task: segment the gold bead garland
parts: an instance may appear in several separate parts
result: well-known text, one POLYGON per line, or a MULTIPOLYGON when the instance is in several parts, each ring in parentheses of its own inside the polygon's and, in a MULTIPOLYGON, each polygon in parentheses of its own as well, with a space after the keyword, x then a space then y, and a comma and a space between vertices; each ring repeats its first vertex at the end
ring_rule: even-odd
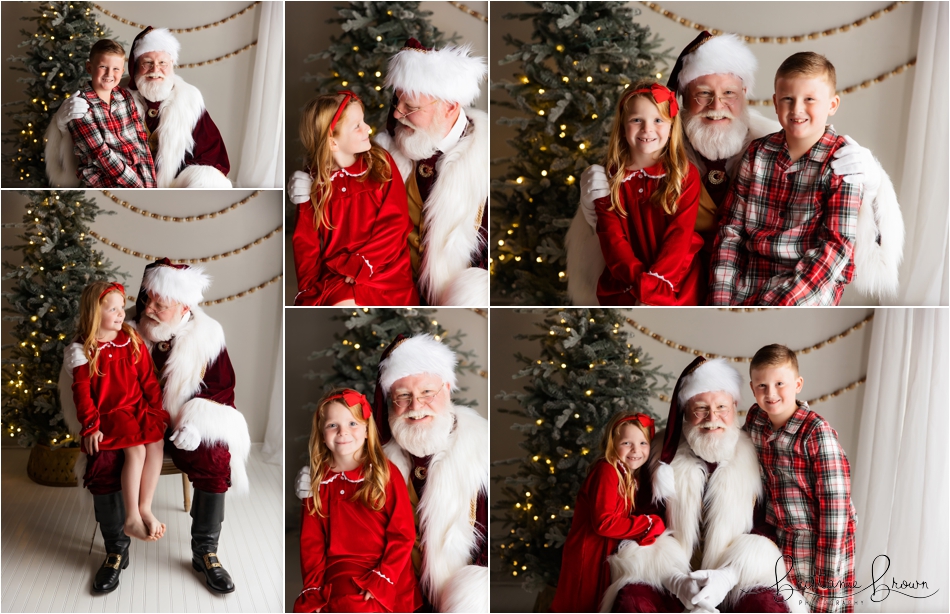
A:
MULTIPOLYGON (((841 95, 853 93, 859 89, 866 89, 872 85, 877 84, 891 77, 902 73, 916 64, 917 59, 916 57, 908 62, 890 71, 872 79, 865 80, 859 84, 850 86, 836 92, 836 94, 841 95)), ((751 106, 755 106, 759 105, 766 106, 772 106, 772 99, 750 100, 746 103, 751 106)))
POLYGON ((488 21, 488 17, 470 8, 464 4, 451 0, 449 0, 449 4, 453 5, 460 10, 487 23, 488 21))
POLYGON ((488 317, 488 315, 487 310, 480 308, 471 308, 471 311, 486 318, 488 317))
POLYGON ((750 307, 742 308, 726 308, 720 307, 716 309, 720 311, 743 313, 748 313, 755 312, 776 310, 781 309, 781 307, 749 308, 750 307))
MULTIPOLYGON (((865 383, 866 383, 866 376, 832 392, 811 400, 805 402, 810 406, 812 406, 839 396, 844 393, 852 390, 865 383)), ((662 402, 669 402, 672 400, 669 396, 662 394, 657 394, 657 398, 662 402)), ((740 413, 744 415, 746 412, 740 410, 740 413)))
MULTIPOLYGON (((276 282, 282 278, 284 274, 280 273, 271 279, 245 291, 219 299, 211 300, 202 302, 198 305, 203 307, 210 306, 237 299, 256 292, 276 282)), ((135 302, 138 298, 127 294, 126 298, 128 301, 135 302)))
POLYGON ((218 62, 235 56, 257 45, 257 41, 253 41, 247 45, 237 50, 213 59, 200 62, 176 65, 176 68, 191 68, 200 67, 218 62))
MULTIPOLYGON (((259 0, 252 3, 240 11, 216 22, 209 24, 188 28, 168 29, 174 33, 186 33, 198 31, 221 25, 236 18, 241 16, 261 2, 259 0)), ((144 30, 148 26, 121 17, 111 12, 97 4, 93 3, 93 5, 97 10, 110 17, 124 24, 144 30)))
POLYGON ((187 222, 198 221, 206 219, 211 219, 229 212, 246 203, 260 194, 260 190, 255 191, 245 198, 221 210, 214 212, 195 216, 179 217, 156 214, 132 205, 127 201, 120 199, 116 196, 107 190, 100 190, 103 194, 119 205, 143 216, 162 221, 181 222, 187 222))
MULTIPOLYGON (((626 322, 642 333, 667 346, 695 356, 702 356, 706 358, 723 358, 736 362, 751 362, 752 357, 734 357, 724 356, 688 347, 666 338, 654 332, 630 318, 626 318, 626 322)), ((872 320, 875 314, 871 314, 845 331, 816 344, 795 352, 797 353, 806 354, 824 347, 848 336, 852 333, 860 329, 872 320)))
MULTIPOLYGON (((747 44, 764 43, 773 43, 782 44, 799 42, 816 39, 850 31, 853 28, 857 28, 894 10, 900 5, 907 3, 904 1, 893 3, 883 8, 853 22, 835 28, 803 35, 789 36, 753 36, 739 35, 747 44)), ((686 27, 699 31, 707 30, 714 36, 723 34, 723 31, 690 21, 671 12, 652 2, 641 1, 640 3, 665 17, 686 27)))
MULTIPOLYGON (((171 259, 172 262, 178 264, 194 264, 214 261, 240 253, 267 240, 282 230, 282 225, 265 235, 246 245, 231 251, 207 257, 187 259, 171 259)), ((149 260, 157 260, 159 257, 135 251, 117 244, 89 229, 89 234, 98 240, 126 254, 149 260)))

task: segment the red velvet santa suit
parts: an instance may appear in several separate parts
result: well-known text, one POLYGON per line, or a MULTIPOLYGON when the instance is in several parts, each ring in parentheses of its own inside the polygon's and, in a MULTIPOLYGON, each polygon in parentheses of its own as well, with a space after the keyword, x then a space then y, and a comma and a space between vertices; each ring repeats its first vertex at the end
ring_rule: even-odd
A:
POLYGON ((390 479, 386 487, 386 501, 380 512, 369 509, 355 496, 364 480, 362 468, 347 472, 330 472, 320 484, 319 493, 323 516, 313 513, 313 498, 304 501, 300 545, 304 589, 294 603, 294 612, 314 612, 318 609, 327 612, 414 612, 421 604, 421 592, 411 564, 410 557, 416 534, 411 507, 403 476, 395 465, 389 461, 390 479), (367 600, 359 593, 367 589, 374 597, 367 600))
POLYGON ((311 200, 298 205, 298 216, 293 238, 294 257, 299 289, 294 305, 328 306, 350 299, 361 305, 412 306, 420 304, 413 280, 407 238, 412 227, 407 208, 405 186, 392 158, 386 154, 392 173, 392 180, 382 184, 365 177, 366 165, 361 157, 350 167, 335 171, 332 176, 333 191, 326 208, 331 230, 324 227, 314 228, 314 210, 311 200), (345 283, 346 276, 355 279, 355 284, 345 283))
POLYGON ((577 497, 571 528, 563 549, 561 570, 554 600, 551 606, 551 612, 597 612, 602 598, 611 581, 607 558, 616 551, 620 540, 629 539, 652 543, 665 527, 658 517, 642 513, 635 514, 619 492, 620 478, 612 465, 602 458, 594 464, 577 497))
MULTIPOLYGON (((98 430, 104 435, 99 444, 100 450, 116 450, 160 441, 170 420, 168 413, 162 408, 161 393, 150 356, 144 343, 140 342, 140 353, 136 360, 131 336, 120 330, 114 340, 99 343, 98 374, 90 376, 88 361, 74 367, 72 390, 81 427, 80 435, 85 437, 98 430)), ((82 352, 81 343, 73 343, 70 352, 82 352)))
POLYGON ((620 200, 627 214, 626 219, 616 211, 610 211, 611 201, 609 196, 594 201, 597 214, 597 233, 606 264, 597 286, 597 298, 600 305, 626 306, 640 304, 664 306, 704 304, 708 274, 697 256, 703 245, 703 239, 694 229, 699 206, 700 181, 696 168, 690 163, 687 176, 683 179, 681 195, 672 216, 649 200, 666 174, 661 163, 644 169, 629 172, 620 187, 620 200))

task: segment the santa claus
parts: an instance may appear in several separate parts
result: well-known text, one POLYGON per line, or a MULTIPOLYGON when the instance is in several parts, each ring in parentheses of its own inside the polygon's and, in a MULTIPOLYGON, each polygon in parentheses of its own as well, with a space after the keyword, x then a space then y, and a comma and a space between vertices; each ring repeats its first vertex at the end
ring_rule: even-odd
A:
MULTIPOLYGON (((385 83, 394 93, 387 130, 378 135, 375 140, 393 156, 406 185, 409 213, 414 227, 409 236, 410 257, 419 289, 428 305, 484 306, 489 304, 489 284, 487 244, 488 150, 489 129, 487 114, 471 107, 480 92, 480 84, 486 74, 485 58, 470 56, 470 46, 447 46, 441 49, 426 49, 413 38, 390 61, 385 83)), ((296 171, 288 186, 291 201, 298 204, 310 198, 311 179, 306 172, 296 171)))
POLYGON ((750 437, 734 422, 743 380, 725 359, 706 360, 700 356, 687 367, 675 386, 666 429, 652 440, 650 462, 653 496, 668 529, 652 546, 641 546, 634 542, 623 542, 617 553, 609 558, 612 582, 605 595, 601 611, 640 612, 770 612, 808 612, 804 599, 784 580, 786 568, 772 531, 765 523, 765 495, 756 452, 750 437))
MULTIPOLYGON (((745 43, 736 35, 726 34, 713 37, 704 31, 683 50, 669 76, 668 87, 682 97, 681 107, 688 159, 699 170, 702 181, 700 209, 694 229, 706 239, 706 248, 701 254, 708 264, 718 224, 717 210, 724 201, 743 155, 751 141, 782 130, 779 121, 765 118, 747 105, 747 97, 752 97, 757 61, 745 43)), ((850 183, 864 183, 864 197, 859 211, 854 256, 855 274, 852 284, 862 294, 882 298, 897 293, 898 271, 903 252, 904 227, 894 188, 889 178, 870 151, 846 136, 850 144, 835 152, 836 160, 831 163, 833 171, 850 183)), ((596 284, 605 265, 596 234, 595 200, 610 193, 604 166, 592 165, 582 175, 580 205, 566 237, 568 292, 575 305, 597 305, 596 284)))
MULTIPOLYGON (((406 478, 419 533, 419 544, 412 557, 426 602, 423 611, 429 606, 439 612, 489 612, 489 587, 487 531, 488 512, 487 499, 489 472, 488 422, 473 409, 453 404, 451 394, 457 388, 455 371, 457 360, 454 352, 427 333, 409 338, 398 337, 384 353, 379 365, 374 413, 386 454, 406 478)), ((298 472, 296 491, 301 500, 310 494, 309 466, 298 472)))
MULTIPOLYGON (((224 515, 225 494, 232 489, 239 494, 249 491, 245 464, 250 450, 250 441, 245 417, 234 407, 235 376, 226 347, 222 326, 198 306, 211 279, 199 268, 173 264, 166 258, 147 265, 136 305, 136 328, 148 347, 162 386, 162 405, 171 417, 170 434, 166 434, 165 451, 193 484, 191 543, 193 569, 204 574, 207 587, 214 592, 227 593, 235 590, 234 583, 218 557, 217 551, 224 515)), ((108 592, 118 587, 120 571, 128 566, 129 537, 123 533, 125 514, 121 496, 122 450, 100 452, 85 458, 85 465, 78 463, 77 473, 83 476, 84 484, 93 495, 96 519, 99 523, 107 554, 106 560, 96 575, 93 585, 95 591, 108 592)), ((64 415, 72 433, 80 433, 68 377, 61 376, 60 381, 64 415)), ((64 359, 64 372, 70 374, 83 358, 81 345, 74 343, 67 347, 64 359)))
MULTIPOLYGON (((230 165, 223 138, 206 109, 201 92, 174 73, 174 68, 179 58, 180 42, 166 29, 153 29, 150 25, 134 39, 129 55, 130 89, 149 136, 148 141, 155 162, 157 188, 232 188, 227 176, 230 165)), ((77 164, 72 139, 66 127, 69 121, 86 115, 88 104, 81 96, 72 95, 62 104, 47 128, 45 154, 47 174, 53 187, 76 187, 80 184, 76 174, 77 164)))

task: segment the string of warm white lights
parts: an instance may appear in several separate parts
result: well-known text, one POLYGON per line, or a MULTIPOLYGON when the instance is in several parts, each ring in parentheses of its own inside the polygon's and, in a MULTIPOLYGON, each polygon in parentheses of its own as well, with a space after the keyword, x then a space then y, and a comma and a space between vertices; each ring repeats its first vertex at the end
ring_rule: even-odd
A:
MULTIPOLYGON (((625 318, 629 324, 642 333, 667 346, 695 356, 703 356, 707 358, 725 358, 734 362, 751 362, 752 357, 733 357, 716 354, 689 347, 666 338, 629 318, 625 318)), ((806 354, 822 348, 848 336, 873 320, 875 314, 871 313, 864 319, 842 332, 816 344, 796 351, 799 354, 806 354)))
MULTIPOLYGON (((836 92, 839 95, 851 94, 859 89, 865 89, 871 86, 879 83, 891 77, 902 73, 916 64, 917 59, 916 57, 908 62, 888 72, 871 79, 866 80, 856 85, 853 85, 836 92)), ((765 106, 770 106, 773 104, 771 99, 749 99, 746 103, 752 106, 760 105, 765 106)))
MULTIPOLYGON (((901 1, 889 5, 853 22, 834 28, 802 35, 788 36, 756 36, 740 35, 746 43, 752 44, 757 43, 773 43, 782 44, 799 42, 816 39, 846 32, 864 25, 868 22, 876 19, 894 10, 899 6, 907 2, 901 1)), ((691 21, 683 17, 677 15, 655 3, 642 1, 640 3, 663 16, 684 26, 699 31, 707 31, 714 35, 721 35, 724 31, 691 21)))
MULTIPOLYGON (((274 236, 274 235, 282 230, 282 227, 277 227, 265 236, 261 237, 250 243, 234 250, 217 255, 199 258, 185 259, 171 259, 173 263, 183 264, 184 263, 190 264, 203 263, 217 260, 237 254, 247 250, 274 236)), ((149 260, 156 260, 161 257, 142 253, 122 246, 90 230, 89 234, 98 240, 126 254, 149 260)))
POLYGON ((128 202, 119 198, 107 190, 100 190, 103 194, 119 205, 143 216, 162 221, 181 222, 190 222, 211 219, 229 212, 246 203, 261 194, 260 190, 255 191, 245 198, 225 208, 215 212, 193 216, 179 217, 156 214, 132 205, 128 202))
MULTIPOLYGON (((243 15, 261 2, 255 1, 240 11, 225 18, 209 24, 187 28, 168 29, 174 33, 188 33, 216 27, 243 15)), ((141 29, 145 29, 148 25, 140 24, 122 17, 109 11, 103 7, 94 3, 93 5, 97 10, 110 17, 124 24, 141 29)))

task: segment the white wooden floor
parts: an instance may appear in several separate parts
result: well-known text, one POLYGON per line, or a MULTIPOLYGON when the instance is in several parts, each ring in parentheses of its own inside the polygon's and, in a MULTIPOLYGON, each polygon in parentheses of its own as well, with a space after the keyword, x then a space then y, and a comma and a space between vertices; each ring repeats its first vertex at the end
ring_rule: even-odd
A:
POLYGON ((29 450, 2 449, 2 561, 0 609, 5 612, 278 612, 284 611, 284 541, 281 467, 263 462, 259 444, 253 444, 248 466, 251 494, 244 498, 228 495, 218 554, 236 584, 236 591, 228 595, 212 594, 205 586, 204 577, 192 569, 190 547, 190 517, 183 508, 181 475, 161 476, 152 510, 167 526, 165 537, 153 544, 132 539, 129 567, 122 572, 119 589, 105 595, 91 592, 91 582, 105 555, 101 536, 98 532, 90 555, 89 550, 95 524, 92 498, 85 489, 44 487, 33 482, 25 475, 29 450))

